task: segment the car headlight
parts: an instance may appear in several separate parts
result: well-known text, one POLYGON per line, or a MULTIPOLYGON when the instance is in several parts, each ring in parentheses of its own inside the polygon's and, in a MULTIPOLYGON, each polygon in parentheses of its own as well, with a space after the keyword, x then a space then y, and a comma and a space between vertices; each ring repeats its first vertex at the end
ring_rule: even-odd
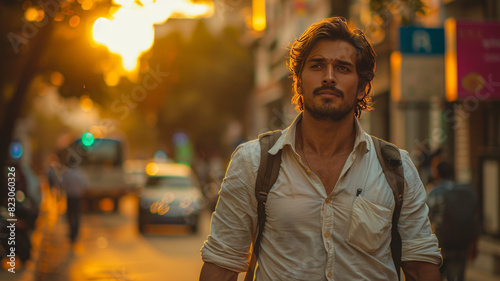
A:
POLYGON ((183 198, 183 199, 179 201, 179 207, 185 215, 188 215, 201 209, 201 199, 200 197, 193 194, 194 195, 187 196, 183 198))

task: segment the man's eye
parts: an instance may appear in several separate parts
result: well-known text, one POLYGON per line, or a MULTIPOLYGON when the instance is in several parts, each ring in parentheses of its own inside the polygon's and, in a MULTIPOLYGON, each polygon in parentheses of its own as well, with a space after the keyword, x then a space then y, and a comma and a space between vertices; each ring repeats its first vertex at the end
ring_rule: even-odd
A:
POLYGON ((319 68, 323 65, 319 64, 315 64, 311 65, 311 68, 319 68))
POLYGON ((349 71, 349 68, 345 66, 339 65, 338 67, 337 65, 337 69, 343 71, 349 71))

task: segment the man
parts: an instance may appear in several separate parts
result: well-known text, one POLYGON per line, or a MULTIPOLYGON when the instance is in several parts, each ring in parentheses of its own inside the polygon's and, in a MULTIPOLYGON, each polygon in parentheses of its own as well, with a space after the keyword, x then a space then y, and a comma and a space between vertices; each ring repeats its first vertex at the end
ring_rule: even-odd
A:
MULTIPOLYGON (((363 109, 370 109, 370 93, 375 65, 374 51, 360 30, 350 30, 343 18, 329 18, 312 25, 291 47, 289 67, 293 75, 295 95, 292 99, 300 113, 269 151, 272 155, 282 150, 282 161, 278 179, 268 195, 266 206, 266 221, 258 261, 256 280, 398 280, 390 249, 392 212, 395 202, 391 189, 385 178, 370 136, 365 133, 357 120, 363 109)), ((254 188, 260 157, 259 141, 252 141, 239 146, 234 153, 220 192, 220 199, 212 218, 211 233, 202 250, 203 266, 199 280, 237 280, 238 272, 246 271, 251 243, 256 230, 257 216, 254 188)), ((436 239, 431 232, 425 201, 425 191, 407 152, 402 151, 405 182, 404 201, 398 225, 402 240, 402 259, 406 280, 440 280, 438 266, 442 262, 436 239)))
POLYGON ((70 233, 70 240, 73 246, 76 242, 78 235, 80 226, 81 210, 81 199, 84 192, 89 185, 89 181, 86 175, 79 167, 77 161, 72 158, 69 158, 67 164, 68 166, 62 175, 60 184, 62 189, 66 192, 67 200, 67 217, 70 233))
POLYGON ((475 258, 477 249, 476 247, 480 229, 479 220, 477 214, 478 210, 477 205, 477 195, 471 186, 467 185, 457 185, 454 181, 454 169, 452 165, 437 158, 432 163, 432 173, 434 180, 434 188, 429 192, 427 202, 429 209, 429 218, 439 240, 440 248, 442 249, 443 263, 440 269, 441 275, 443 280, 463 281, 465 277, 466 266, 468 258, 475 258))

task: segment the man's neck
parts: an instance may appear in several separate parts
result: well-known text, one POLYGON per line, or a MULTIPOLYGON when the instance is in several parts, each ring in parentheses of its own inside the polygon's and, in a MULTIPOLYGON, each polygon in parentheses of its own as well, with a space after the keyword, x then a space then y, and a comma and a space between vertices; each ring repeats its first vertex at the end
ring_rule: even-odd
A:
POLYGON ((297 137, 301 138, 303 146, 308 148, 316 154, 325 157, 330 157, 347 150, 350 152, 353 148, 355 140, 354 115, 350 115, 343 119, 338 121, 328 119, 324 120, 317 120, 305 111, 299 126, 300 126, 297 137))

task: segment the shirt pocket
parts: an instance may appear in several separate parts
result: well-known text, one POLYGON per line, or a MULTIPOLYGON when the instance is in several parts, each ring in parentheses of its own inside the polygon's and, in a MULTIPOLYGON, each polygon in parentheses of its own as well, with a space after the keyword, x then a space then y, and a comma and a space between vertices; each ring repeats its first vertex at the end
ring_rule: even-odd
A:
POLYGON ((381 246, 384 241, 389 238, 392 218, 392 210, 388 207, 365 200, 360 194, 355 199, 352 212, 350 228, 346 242, 353 247, 364 251, 370 254, 375 253, 381 246))

